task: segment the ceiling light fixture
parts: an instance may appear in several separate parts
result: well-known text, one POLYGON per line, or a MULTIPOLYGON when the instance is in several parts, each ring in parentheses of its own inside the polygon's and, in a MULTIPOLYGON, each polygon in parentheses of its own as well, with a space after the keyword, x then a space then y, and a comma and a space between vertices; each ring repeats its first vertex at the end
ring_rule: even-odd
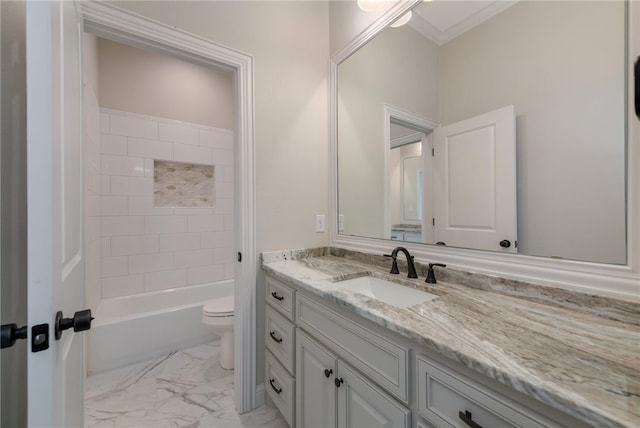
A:
POLYGON ((358 0, 357 3, 358 7, 362 10, 366 12, 373 12, 377 10, 383 5, 384 1, 385 0, 358 0))
POLYGON ((412 11, 409 11, 403 15, 397 20, 390 25, 390 27, 395 28, 401 27, 402 26, 406 24, 411 20, 412 16, 412 11))

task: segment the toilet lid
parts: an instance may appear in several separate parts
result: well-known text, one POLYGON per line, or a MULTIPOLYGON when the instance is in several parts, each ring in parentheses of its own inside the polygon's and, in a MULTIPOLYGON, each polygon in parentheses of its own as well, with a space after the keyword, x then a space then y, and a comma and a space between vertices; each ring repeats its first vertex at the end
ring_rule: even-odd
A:
POLYGON ((208 301, 203 307, 203 313, 208 316, 228 316, 233 315, 234 311, 234 295, 224 297, 208 301))

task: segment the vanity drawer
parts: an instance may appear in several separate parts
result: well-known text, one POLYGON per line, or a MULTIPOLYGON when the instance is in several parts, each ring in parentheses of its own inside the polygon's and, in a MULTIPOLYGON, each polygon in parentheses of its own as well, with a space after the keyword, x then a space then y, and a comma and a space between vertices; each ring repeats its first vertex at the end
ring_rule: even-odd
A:
POLYGON ((409 354, 409 349, 394 342, 347 319, 325 306, 297 294, 296 299, 296 321, 298 325, 335 352, 343 359, 348 362, 387 391, 405 403, 408 402, 407 370, 409 354))
POLYGON ((294 375, 295 363, 295 325, 281 315, 268 305, 265 310, 265 342, 266 346, 287 370, 294 375))
POLYGON ((284 315, 293 322, 294 298, 295 292, 292 288, 277 280, 268 276, 266 278, 266 293, 265 300, 284 315))
POLYGON ((265 388, 269 396, 274 402, 280 412, 291 428, 293 426, 295 404, 294 402, 295 396, 295 379, 287 373, 285 369, 268 350, 265 356, 265 388))
POLYGON ((459 414, 467 417, 471 416, 472 421, 484 428, 522 427, 533 428, 558 426, 545 418, 501 395, 492 391, 452 370, 431 361, 422 356, 417 356, 418 397, 417 397, 418 413, 437 427, 451 427, 474 426, 465 424, 459 414))

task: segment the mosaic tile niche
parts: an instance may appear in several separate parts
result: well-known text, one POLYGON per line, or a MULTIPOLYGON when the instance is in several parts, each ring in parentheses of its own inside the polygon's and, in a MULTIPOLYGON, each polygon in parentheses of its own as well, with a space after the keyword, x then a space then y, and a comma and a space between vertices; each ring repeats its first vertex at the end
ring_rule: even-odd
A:
POLYGON ((214 195, 214 166, 210 165, 154 160, 154 207, 213 207, 214 195))

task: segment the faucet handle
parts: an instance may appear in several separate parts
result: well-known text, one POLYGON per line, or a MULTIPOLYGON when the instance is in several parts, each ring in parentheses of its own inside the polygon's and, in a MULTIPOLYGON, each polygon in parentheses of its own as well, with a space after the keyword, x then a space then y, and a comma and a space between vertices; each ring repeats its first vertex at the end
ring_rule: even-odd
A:
POLYGON ((429 263, 428 266, 427 278, 426 278, 425 282, 433 284, 434 284, 438 283, 435 277, 435 273, 433 267, 434 266, 442 267, 446 267, 446 265, 445 264, 437 263, 429 263))
POLYGON ((392 266, 390 273, 393 274, 399 274, 399 271, 397 263, 397 256, 392 254, 384 254, 385 257, 389 257, 392 258, 393 261, 392 266))

